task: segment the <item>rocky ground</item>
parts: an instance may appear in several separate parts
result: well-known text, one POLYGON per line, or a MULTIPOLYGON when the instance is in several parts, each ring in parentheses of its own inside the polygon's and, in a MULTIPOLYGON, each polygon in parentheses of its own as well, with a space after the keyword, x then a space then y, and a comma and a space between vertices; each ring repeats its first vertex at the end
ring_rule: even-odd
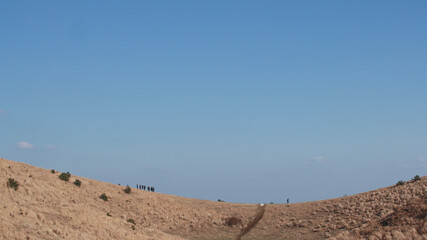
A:
MULTIPOLYGON (((134 189, 128 194, 123 191, 125 187, 71 175, 69 182, 58 179, 60 173, 0 158, 0 239, 126 239, 235 239, 243 229, 254 219, 259 206, 254 204, 239 204, 191 199, 134 189), (19 182, 18 190, 8 187, 8 178, 13 178, 19 182), (82 182, 80 187, 72 184, 77 178, 82 182), (106 202, 98 197, 103 193, 109 198, 106 202)), ((416 181, 409 181, 399 187, 395 185, 377 190, 346 197, 321 201, 290 204, 268 204, 262 218, 248 234, 244 235, 242 239, 418 239, 427 239, 427 175, 416 181)))

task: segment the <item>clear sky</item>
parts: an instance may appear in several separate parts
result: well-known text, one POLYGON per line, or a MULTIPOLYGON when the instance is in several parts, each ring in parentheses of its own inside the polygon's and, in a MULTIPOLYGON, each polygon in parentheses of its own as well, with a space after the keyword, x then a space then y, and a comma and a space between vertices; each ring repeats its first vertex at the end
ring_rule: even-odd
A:
POLYGON ((159 192, 194 198, 250 203, 265 202, 283 202, 289 197, 292 202, 308 201, 339 197, 383 187, 427 173, 427 1, 200 1, 0 1, 0 157, 122 185, 144 184, 156 187, 159 192))

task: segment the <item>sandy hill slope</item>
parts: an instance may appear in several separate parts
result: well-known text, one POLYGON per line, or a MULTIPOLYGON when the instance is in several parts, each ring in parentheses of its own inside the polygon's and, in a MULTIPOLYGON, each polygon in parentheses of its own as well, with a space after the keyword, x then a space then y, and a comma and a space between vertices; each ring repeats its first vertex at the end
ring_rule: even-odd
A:
POLYGON ((107 239, 235 239, 247 225, 257 218, 259 222, 241 239, 427 239, 427 175, 416 181, 410 181, 400 186, 392 186, 351 196, 329 200, 291 204, 268 204, 263 215, 258 215, 260 206, 253 204, 239 204, 198 200, 139 190, 132 188, 130 195, 124 192, 125 187, 71 175, 70 181, 59 180, 60 173, 0 158, 0 239, 82 239, 86 240, 107 239), (8 178, 16 179, 20 184, 16 191, 8 186, 8 178), (108 196, 108 202, 98 198, 103 193, 108 196), (72 184, 77 178, 82 182, 80 187, 72 184))

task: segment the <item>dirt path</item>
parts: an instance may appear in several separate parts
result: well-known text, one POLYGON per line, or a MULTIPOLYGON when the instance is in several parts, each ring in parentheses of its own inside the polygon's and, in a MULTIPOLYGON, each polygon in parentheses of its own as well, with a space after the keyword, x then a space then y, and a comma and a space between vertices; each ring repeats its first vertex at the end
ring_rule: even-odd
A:
POLYGON ((265 211, 266 205, 262 204, 263 205, 259 205, 258 209, 255 215, 253 220, 248 224, 246 228, 243 228, 239 234, 236 238, 236 240, 241 240, 241 238, 256 226, 259 221, 263 218, 265 211))

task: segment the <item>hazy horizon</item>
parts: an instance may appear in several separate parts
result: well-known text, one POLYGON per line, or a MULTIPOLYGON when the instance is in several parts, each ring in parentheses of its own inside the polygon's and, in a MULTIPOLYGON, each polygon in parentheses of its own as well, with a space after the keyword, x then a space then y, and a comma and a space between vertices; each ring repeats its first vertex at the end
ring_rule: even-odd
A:
POLYGON ((112 183, 133 186, 140 184, 154 186, 158 192, 193 198, 249 203, 267 202, 284 203, 288 197, 293 202, 319 200, 344 196, 388 186, 427 172, 427 27, 427 2, 423 1, 325 1, 184 1, 126 1, 57 2, 53 1, 1 1, 0 9, 0 157, 112 183))

